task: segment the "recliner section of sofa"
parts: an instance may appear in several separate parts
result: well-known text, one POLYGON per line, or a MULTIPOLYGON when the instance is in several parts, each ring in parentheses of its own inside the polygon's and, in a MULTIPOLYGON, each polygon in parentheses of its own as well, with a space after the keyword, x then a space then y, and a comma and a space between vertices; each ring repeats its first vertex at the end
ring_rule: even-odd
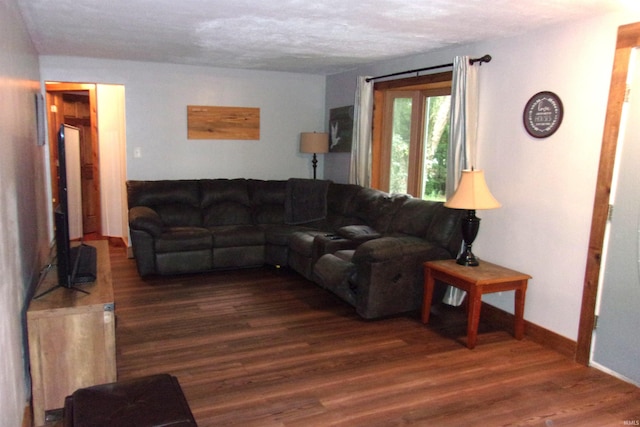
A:
POLYGON ((127 181, 129 212, 129 222, 133 251, 139 273, 142 277, 157 274, 163 275, 200 272, 218 269, 250 267, 260 266, 266 263, 285 265, 288 257, 288 238, 293 232, 309 229, 300 225, 284 224, 287 181, 269 181, 242 179, 203 179, 196 180, 127 181))
POLYGON ((179 181, 139 181, 127 183, 129 210, 129 222, 133 251, 139 274, 143 276, 154 274, 176 274, 210 269, 212 265, 212 234, 203 226, 202 219, 200 193, 200 182, 196 180, 183 180, 179 181))
MULTIPOLYGON (((409 197, 395 210, 386 230, 382 231, 380 237, 368 240, 359 245, 353 250, 343 250, 322 255, 317 261, 313 270, 313 280, 323 287, 332 291, 354 306, 358 314, 364 318, 377 318, 421 309, 424 279, 423 266, 425 261, 451 258, 455 257, 460 248, 461 240, 460 222, 464 211, 445 208, 442 203, 425 201, 409 197), (344 274, 336 275, 335 270, 342 270, 344 274)), ((438 284, 438 293, 444 293, 444 285, 438 284)))
POLYGON ((354 185, 311 180, 202 179, 198 180, 127 181, 130 232, 134 256, 140 276, 177 274, 260 266, 266 264, 289 267, 345 300, 364 318, 377 318, 419 309, 422 302, 422 264, 428 260, 455 257, 461 245, 460 222, 463 212, 446 208, 439 202, 431 202, 354 185))

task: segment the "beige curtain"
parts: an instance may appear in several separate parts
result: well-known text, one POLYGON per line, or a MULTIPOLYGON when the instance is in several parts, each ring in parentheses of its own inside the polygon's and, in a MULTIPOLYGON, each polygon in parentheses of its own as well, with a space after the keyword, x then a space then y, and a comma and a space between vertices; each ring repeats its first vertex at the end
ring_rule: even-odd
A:
POLYGON ((448 165, 446 185, 446 191, 447 199, 452 196, 455 191, 463 169, 469 169, 475 166, 478 117, 478 100, 477 67, 469 64, 469 56, 458 56, 454 58, 451 101, 450 130, 450 139, 448 157, 448 165))
MULTIPOLYGON (((447 200, 453 195, 458 184, 462 170, 475 167, 478 118, 478 101, 477 66, 470 65, 470 56, 456 56, 453 62, 452 92, 451 97, 450 134, 446 188, 447 200)), ((450 305, 459 306, 467 293, 451 286, 447 288, 443 302, 450 305)))
POLYGON ((371 156, 372 134, 373 98, 373 80, 367 81, 369 77, 365 76, 359 76, 358 79, 354 103, 354 121, 352 139, 351 161, 350 165, 349 182, 353 184, 357 184, 365 187, 369 187, 371 182, 371 156))

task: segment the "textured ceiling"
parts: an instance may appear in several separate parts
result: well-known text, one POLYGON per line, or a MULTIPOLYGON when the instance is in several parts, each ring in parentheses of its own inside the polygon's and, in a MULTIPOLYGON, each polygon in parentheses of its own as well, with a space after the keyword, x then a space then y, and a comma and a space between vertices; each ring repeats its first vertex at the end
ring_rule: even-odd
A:
POLYGON ((321 74, 332 74, 376 61, 409 55, 463 43, 518 34, 537 27, 619 10, 630 0, 359 0, 38 0, 17 0, 37 50, 41 55, 64 55, 174 63, 321 74))

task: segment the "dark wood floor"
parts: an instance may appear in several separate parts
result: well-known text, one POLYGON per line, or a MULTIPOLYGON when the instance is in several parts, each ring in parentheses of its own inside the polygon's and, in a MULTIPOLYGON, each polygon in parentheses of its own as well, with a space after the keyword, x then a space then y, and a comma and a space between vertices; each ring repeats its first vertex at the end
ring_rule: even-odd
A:
POLYGON ((265 268, 141 281, 136 272, 134 261, 126 258, 122 248, 112 249, 112 266, 117 318, 117 363, 119 380, 167 371, 178 377, 199 426, 388 426, 411 425, 438 426, 568 426, 609 426, 635 425, 640 419, 640 389, 593 369, 578 365, 561 354, 528 340, 516 341, 508 332, 481 325, 477 348, 470 350, 464 346, 466 328, 464 315, 457 309, 440 309, 427 327, 420 323, 417 315, 365 322, 348 305, 287 269, 265 268))

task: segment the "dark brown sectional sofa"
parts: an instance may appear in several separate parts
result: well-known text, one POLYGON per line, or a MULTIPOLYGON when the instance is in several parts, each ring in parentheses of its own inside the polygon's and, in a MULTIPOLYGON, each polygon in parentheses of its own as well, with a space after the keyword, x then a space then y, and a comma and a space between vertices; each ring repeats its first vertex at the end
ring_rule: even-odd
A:
POLYGON ((305 180, 203 179, 194 180, 128 181, 129 225, 133 252, 140 276, 180 274, 214 270, 262 266, 266 264, 288 267, 334 293, 355 307, 359 315, 365 318, 378 318, 416 310, 422 306, 423 264, 426 260, 454 258, 461 244, 460 222, 464 212, 443 207, 442 203, 425 201, 405 195, 388 194, 374 189, 320 180, 305 180))

